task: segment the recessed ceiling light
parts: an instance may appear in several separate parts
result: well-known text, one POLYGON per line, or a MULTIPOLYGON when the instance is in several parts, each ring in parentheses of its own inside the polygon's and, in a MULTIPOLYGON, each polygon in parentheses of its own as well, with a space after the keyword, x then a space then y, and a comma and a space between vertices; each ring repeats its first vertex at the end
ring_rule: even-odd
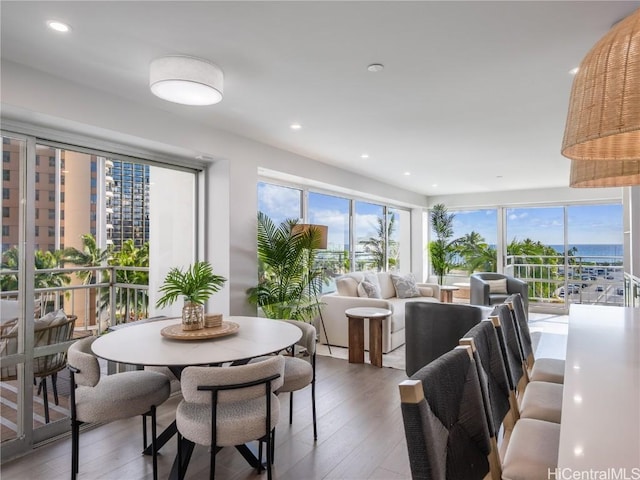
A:
POLYGON ((435 184, 430 185, 435 188, 438 187, 438 184, 434 183, 435 184))
POLYGON ((49 20, 48 22, 47 20, 47 26, 51 29, 56 31, 59 32, 65 33, 70 31, 71 30, 70 26, 64 23, 57 21, 53 20, 49 20))
POLYGON ((293 130, 299 130, 303 127, 301 125, 297 123, 294 123, 290 125, 290 128, 293 130))
POLYGON ((380 64, 370 64, 367 68, 368 71, 371 72, 379 72, 383 70, 384 69, 384 65, 380 64))
POLYGON ((361 158, 364 159, 368 159, 369 157, 370 156, 366 153, 362 153, 364 154, 361 154, 361 158))
POLYGON ((407 171, 405 172, 404 173, 405 176, 410 176, 411 174, 411 172, 407 171))
POLYGON ((579 69, 579 67, 575 67, 570 70, 569 69, 569 74, 574 75, 578 73, 579 69))

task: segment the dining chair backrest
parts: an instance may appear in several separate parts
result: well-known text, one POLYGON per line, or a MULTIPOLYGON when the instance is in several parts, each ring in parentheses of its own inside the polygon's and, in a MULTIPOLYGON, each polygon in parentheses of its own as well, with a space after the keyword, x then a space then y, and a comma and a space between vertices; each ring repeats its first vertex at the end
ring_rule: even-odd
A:
POLYGON ((500 344, 509 381, 510 388, 515 391, 520 383, 521 379, 525 376, 522 353, 516 329, 510 309, 506 303, 495 306, 489 318, 495 320, 494 325, 498 334, 498 340, 500 344))
MULTIPOLYGON (((284 357, 277 355, 263 361, 249 364, 229 367, 205 367, 191 366, 184 369, 181 375, 181 388, 184 401, 191 403, 204 404, 210 404, 212 400, 211 392, 197 389, 201 386, 219 386, 248 383, 256 379, 269 377, 276 374, 280 376, 271 382, 271 388, 274 392, 283 385, 284 373, 284 357)), ((218 404, 236 402, 258 398, 265 396, 265 388, 263 384, 244 388, 220 391, 218 397, 218 404)))
POLYGON ((91 345, 98 337, 91 336, 79 340, 69 347, 68 354, 68 364, 72 367, 78 370, 75 374, 75 383, 80 386, 95 387, 100 380, 100 366, 98 361, 91 349, 91 345))
POLYGON ((511 391, 497 332, 491 320, 484 320, 468 331, 460 341, 460 345, 469 345, 472 349, 485 400, 489 426, 491 435, 497 437, 500 428, 514 404, 510 401, 511 391))
POLYGON ((507 298, 505 303, 511 306, 513 318, 517 328, 518 337, 520 341, 524 360, 528 362, 532 363, 534 359, 534 355, 530 330, 529 331, 528 321, 522 298, 519 294, 514 294, 507 298))
POLYGON ((400 384, 401 406, 412 475, 415 478, 430 480, 459 479, 472 480, 484 478, 489 471, 489 455, 491 451, 490 434, 475 362, 472 358, 468 347, 456 347, 416 372, 411 378, 400 384))
POLYGON ((316 328, 312 325, 308 323, 302 321, 292 320, 282 320, 299 328, 302 332, 302 338, 295 344, 306 349, 310 356, 314 355, 316 350, 317 336, 316 328))

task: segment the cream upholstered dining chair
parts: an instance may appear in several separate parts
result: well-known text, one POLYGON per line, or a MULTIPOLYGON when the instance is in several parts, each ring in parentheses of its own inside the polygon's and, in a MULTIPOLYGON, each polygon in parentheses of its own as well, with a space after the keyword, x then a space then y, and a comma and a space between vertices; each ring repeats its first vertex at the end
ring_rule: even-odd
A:
POLYGON ((510 308, 516 326, 523 358, 526 365, 527 374, 531 381, 542 381, 560 384, 564 383, 565 360, 550 358, 536 358, 533 349, 532 341, 526 313, 526 307, 520 294, 514 294, 507 298, 505 302, 510 308))
POLYGON ((266 443, 268 480, 272 478, 272 463, 274 444, 274 429, 279 420, 280 404, 274 392, 282 386, 285 364, 284 357, 277 355, 260 362, 244 365, 225 367, 188 367, 183 370, 181 377, 181 387, 183 398, 176 410, 176 423, 178 431, 178 461, 179 479, 184 478, 182 454, 183 446, 182 437, 191 442, 210 447, 210 479, 215 477, 216 454, 223 447, 232 446, 239 447, 248 442, 256 440, 266 443))
POLYGON ((79 428, 82 423, 104 422, 133 417, 138 415, 151 416, 153 471, 153 479, 157 480, 156 415, 156 408, 170 397, 169 379, 161 373, 144 371, 130 371, 101 377, 99 362, 90 349, 97 337, 88 337, 74 343, 68 350, 68 362, 71 375, 71 412, 72 434, 72 479, 76 479, 79 469, 79 428))
POLYGON ((559 425, 538 420, 520 419, 514 427, 504 457, 500 457, 490 432, 477 368, 469 347, 456 347, 421 369, 410 378, 399 385, 402 412, 411 470, 413 478, 427 480, 441 480, 447 478, 471 480, 480 480, 485 478, 511 480, 540 480, 557 466, 558 440, 554 443, 548 439, 559 439, 559 425))
MULTIPOLYGON (((293 416, 293 393, 303 389, 311 385, 312 412, 314 441, 317 440, 317 420, 315 390, 316 376, 316 355, 317 333, 316 328, 312 325, 305 322, 294 320, 280 320, 298 327, 302 332, 302 337, 292 348, 291 355, 284 356, 285 360, 284 381, 282 386, 277 390, 277 394, 289 392, 289 399, 290 403, 289 414, 289 424, 292 424, 293 416), (297 356, 296 351, 296 346, 304 348, 307 352, 301 352, 306 356, 302 357, 297 356)), ((268 356, 263 356, 252 359, 249 363, 254 363, 262 361, 269 358, 268 356)))

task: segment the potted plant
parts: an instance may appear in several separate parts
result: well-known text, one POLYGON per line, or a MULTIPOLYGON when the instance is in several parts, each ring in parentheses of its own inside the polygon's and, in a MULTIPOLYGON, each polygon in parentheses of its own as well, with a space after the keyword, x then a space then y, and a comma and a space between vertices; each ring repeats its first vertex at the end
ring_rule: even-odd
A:
POLYGON ((265 317, 277 319, 292 319, 310 322, 319 314, 320 305, 317 299, 317 294, 325 276, 323 269, 316 267, 316 258, 321 235, 319 230, 314 228, 302 229, 296 220, 288 219, 277 225, 264 212, 258 212, 258 234, 257 241, 260 277, 258 285, 248 290, 248 301, 260 308, 265 317))
POLYGON ((156 303, 157 308, 162 308, 175 302, 181 296, 185 299, 182 311, 182 330, 196 330, 204 327, 204 303, 223 286, 226 281, 224 277, 214 274, 210 263, 202 261, 191 265, 185 270, 175 267, 170 270, 159 290, 163 295, 156 303))

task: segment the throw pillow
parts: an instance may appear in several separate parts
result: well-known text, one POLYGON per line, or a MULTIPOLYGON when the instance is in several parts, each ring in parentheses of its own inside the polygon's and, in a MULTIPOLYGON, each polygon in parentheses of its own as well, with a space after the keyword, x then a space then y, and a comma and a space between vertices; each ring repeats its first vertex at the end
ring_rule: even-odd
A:
POLYGON ((348 276, 343 276, 336 279, 336 286, 338 295, 355 297, 358 296, 357 289, 358 284, 355 279, 348 276))
POLYGON ((381 298, 381 294, 379 286, 373 284, 367 281, 362 281, 358 286, 358 293, 360 297, 373 298, 381 298))
POLYGON ((422 296, 416 284, 413 274, 409 274, 403 277, 399 275, 391 274, 391 279, 393 284, 396 291, 396 296, 399 298, 411 298, 418 297, 422 296))
POLYGON ((53 311, 48 313, 44 316, 34 321, 34 332, 48 327, 53 326, 64 323, 68 319, 63 309, 59 309, 61 310, 53 311))
POLYGON ((501 279, 497 280, 485 280, 485 282, 489 284, 489 292, 495 294, 507 294, 507 279, 501 279))

